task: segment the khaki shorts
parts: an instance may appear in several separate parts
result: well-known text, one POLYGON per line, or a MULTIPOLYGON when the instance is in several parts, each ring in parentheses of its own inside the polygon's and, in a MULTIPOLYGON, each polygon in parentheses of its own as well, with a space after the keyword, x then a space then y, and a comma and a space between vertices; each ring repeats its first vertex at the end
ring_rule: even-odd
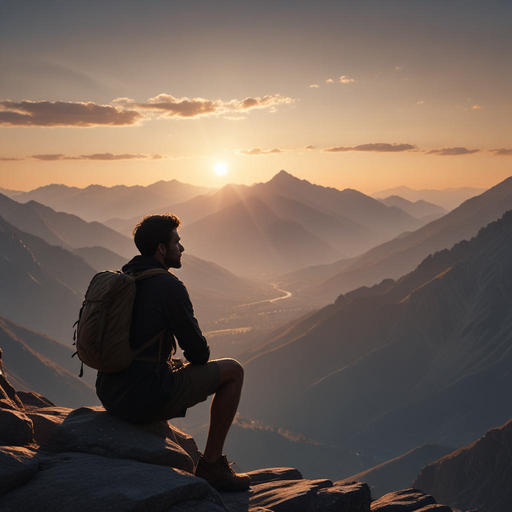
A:
POLYGON ((153 421, 165 420, 180 417, 184 417, 187 409, 205 400, 217 391, 220 385, 220 372, 218 363, 214 360, 202 365, 186 364, 173 372, 172 388, 169 394, 170 398, 155 417, 153 421))

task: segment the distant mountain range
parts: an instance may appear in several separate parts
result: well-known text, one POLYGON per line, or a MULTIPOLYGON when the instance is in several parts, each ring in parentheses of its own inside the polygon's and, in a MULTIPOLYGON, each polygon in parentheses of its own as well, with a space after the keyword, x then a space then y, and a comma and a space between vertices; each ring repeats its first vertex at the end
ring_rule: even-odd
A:
MULTIPOLYGON (((512 383, 510 341, 512 286, 512 212, 508 212, 499 220, 482 229, 475 238, 428 257, 414 270, 397 281, 387 280, 371 288, 361 288, 341 296, 332 304, 280 329, 262 346, 245 355, 246 378, 241 413, 257 420, 299 432, 322 443, 348 445, 363 453, 372 453, 387 461, 423 444, 441 444, 458 447, 473 441, 488 429, 512 417, 512 405, 508 399, 508 391, 512 383)), ((478 206, 479 197, 472 200, 478 206)))
POLYGON ((325 300, 332 301, 338 295, 362 286, 371 286, 387 278, 395 279, 414 269, 429 254, 447 248, 460 241, 475 236, 481 228, 503 215, 507 210, 512 209, 512 178, 508 178, 480 195, 467 200, 461 205, 441 218, 426 225, 410 233, 406 233, 371 249, 356 259, 346 262, 340 261, 325 268, 307 269, 282 278, 283 286, 299 282, 303 293, 325 300))
POLYGON ((398 196, 409 201, 415 202, 419 200, 423 200, 440 206, 448 211, 457 207, 465 201, 475 196, 483 193, 485 189, 472 188, 468 187, 454 188, 448 188, 441 190, 429 189, 417 190, 404 186, 401 186, 379 191, 371 194, 372 197, 380 199, 392 196, 398 196))
POLYGON ((447 210, 432 203, 421 200, 413 202, 395 195, 379 200, 388 207, 394 206, 404 211, 410 215, 426 222, 430 222, 439 218, 448 212, 447 210))
POLYGON ((136 215, 142 216, 157 208, 176 203, 186 201, 197 195, 207 194, 214 189, 206 187, 200 187, 182 183, 176 180, 160 181, 148 186, 127 186, 121 185, 110 187, 98 185, 91 185, 83 189, 56 184, 44 186, 28 192, 18 193, 14 195, 14 191, 9 191, 8 195, 23 203, 34 201, 49 206, 57 211, 70 213, 78 216, 87 221, 104 221, 113 217, 124 218, 130 218, 136 215))
MULTIPOLYGON (((274 274, 294 270, 306 265, 326 263, 358 254, 377 244, 390 239, 405 231, 417 229, 425 223, 396 207, 387 207, 378 201, 353 190, 340 190, 311 184, 282 170, 269 181, 251 186, 228 185, 217 192, 207 196, 198 196, 184 203, 173 205, 169 209, 183 220, 181 231, 184 245, 193 253, 243 274, 274 274)), ((106 223, 124 234, 130 233, 138 219, 134 217, 123 223, 113 221, 106 223)))

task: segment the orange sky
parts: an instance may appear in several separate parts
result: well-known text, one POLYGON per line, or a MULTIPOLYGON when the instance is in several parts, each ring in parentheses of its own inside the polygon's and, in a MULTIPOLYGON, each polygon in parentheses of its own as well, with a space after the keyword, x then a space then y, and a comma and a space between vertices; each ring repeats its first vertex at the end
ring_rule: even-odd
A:
POLYGON ((83 187, 92 183, 133 185, 171 179, 217 187, 230 182, 249 184, 268 180, 281 169, 316 183, 368 192, 405 184, 413 188, 489 187, 512 174, 512 103, 511 31, 512 5, 501 2, 390 2, 266 2, 256 5, 233 2, 153 2, 150 9, 138 2, 89 2, 80 6, 58 1, 43 2, 3 3, 0 8, 1 75, 0 80, 0 188, 27 190, 53 182, 83 187), (229 174, 220 178, 212 170, 218 161, 227 164, 229 174))

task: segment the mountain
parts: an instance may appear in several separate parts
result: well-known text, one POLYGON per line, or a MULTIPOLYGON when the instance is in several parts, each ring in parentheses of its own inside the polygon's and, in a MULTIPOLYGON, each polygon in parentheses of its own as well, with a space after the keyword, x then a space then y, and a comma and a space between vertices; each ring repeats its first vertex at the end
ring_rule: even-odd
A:
POLYGON ((49 245, 43 240, 24 233, 11 225, 0 217, 0 277, 3 292, 0 296, 0 314, 16 322, 60 340, 71 340, 73 331, 72 324, 76 319, 83 300, 84 290, 95 271, 81 259, 72 255, 60 247, 49 245))
POLYGON ((0 194, 2 194, 8 197, 13 198, 14 198, 24 193, 23 191, 18 191, 5 189, 0 187, 0 194))
POLYGON ((512 419, 500 427, 491 429, 482 437, 471 444, 456 451, 425 467, 413 484, 414 487, 420 488, 426 492, 433 492, 436 498, 458 509, 465 510, 476 510, 480 512, 509 512, 512 499, 512 488, 510 484, 512 477, 512 419))
POLYGON ((419 200, 414 202, 409 201, 401 197, 394 195, 396 196, 390 196, 379 201, 389 207, 396 206, 410 215, 421 220, 435 216, 439 217, 447 213, 447 210, 432 203, 427 202, 423 200, 419 200))
POLYGON ((28 391, 37 391, 67 407, 78 407, 84 404, 98 404, 95 389, 77 376, 79 366, 76 360, 70 358, 74 351, 70 344, 66 345, 0 317, 0 345, 4 356, 9 362, 7 369, 11 381, 18 387, 28 391))
POLYGON ((409 201, 415 202, 419 200, 423 200, 439 206, 447 210, 451 210, 457 207, 465 201, 473 197, 483 193, 486 189, 480 189, 467 187, 455 188, 448 188, 441 190, 427 189, 417 190, 404 186, 379 191, 370 195, 375 198, 386 198, 390 196, 399 196, 409 201))
POLYGON ((70 213, 78 216, 88 221, 103 221, 114 217, 121 218, 130 218, 136 215, 140 217, 159 207, 163 207, 170 204, 186 201, 197 195, 210 193, 212 188, 200 187, 182 183, 176 180, 170 181, 160 181, 146 187, 140 186, 128 186, 120 185, 112 187, 107 187, 99 185, 91 185, 83 189, 56 184, 45 186, 15 196, 18 201, 24 203, 31 201, 35 201, 59 211, 70 213))
POLYGON ((440 444, 459 447, 471 442, 491 427, 512 417, 512 408, 507 393, 512 384, 510 338, 512 287, 512 211, 481 230, 475 238, 428 257, 413 271, 395 282, 388 280, 371 288, 362 288, 341 296, 335 303, 298 320, 244 359, 246 371, 242 414, 259 421, 292 430, 325 444, 349 445, 362 453, 371 453, 385 461, 423 444, 440 444))
POLYGON ((79 247, 100 245, 127 256, 132 256, 136 251, 132 240, 97 222, 88 223, 75 215, 55 211, 51 208, 33 201, 23 204, 8 198, 0 194, 0 216, 23 231, 40 237, 50 244, 60 246, 71 251, 79 247))
POLYGON ((249 195, 245 200, 223 209, 181 229, 182 240, 187 250, 204 258, 226 267, 234 272, 247 275, 261 273, 279 273, 286 269, 300 268, 309 262, 326 263, 336 260, 340 253, 330 245, 295 221, 282 219, 260 199, 249 195))
MULTIPOLYGON (((379 498, 387 493, 410 487, 418 487, 414 484, 411 484, 422 468, 452 452, 453 449, 437 445, 423 445, 412 450, 400 456, 358 474, 356 474, 342 480, 345 483, 356 481, 365 482, 369 485, 374 498, 379 498)), ((437 493, 429 492, 437 497, 437 493)), ((420 485, 418 488, 424 489, 420 485)))
MULTIPOLYGON (((460 206, 443 217, 411 233, 407 233, 390 241, 375 247, 359 257, 354 263, 335 275, 332 275, 323 282, 317 282, 309 289, 305 293, 332 300, 339 294, 363 286, 370 286, 386 278, 397 278, 414 269, 429 254, 447 248, 460 241, 475 236, 482 227, 502 216, 507 210, 512 209, 512 176, 482 194, 466 201, 460 206)), ((300 276, 295 275, 295 280, 300 276)))

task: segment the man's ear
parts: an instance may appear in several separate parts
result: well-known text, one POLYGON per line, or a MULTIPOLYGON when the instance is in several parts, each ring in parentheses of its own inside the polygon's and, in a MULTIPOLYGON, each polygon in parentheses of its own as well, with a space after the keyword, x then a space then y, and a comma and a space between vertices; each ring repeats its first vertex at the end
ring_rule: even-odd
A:
POLYGON ((161 255, 165 255, 166 253, 166 246, 162 243, 161 242, 158 246, 158 251, 161 255))

